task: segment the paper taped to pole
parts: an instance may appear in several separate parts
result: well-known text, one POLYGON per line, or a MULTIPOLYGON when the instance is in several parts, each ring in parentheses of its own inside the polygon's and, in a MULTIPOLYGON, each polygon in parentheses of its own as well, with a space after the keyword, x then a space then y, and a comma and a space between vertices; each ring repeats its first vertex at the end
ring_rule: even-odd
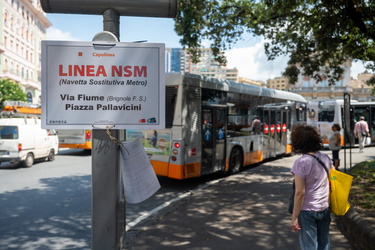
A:
POLYGON ((139 139, 132 141, 126 141, 122 142, 124 147, 120 147, 120 165, 123 184, 126 201, 130 203, 139 203, 149 198, 161 187, 153 168, 147 155, 139 139))

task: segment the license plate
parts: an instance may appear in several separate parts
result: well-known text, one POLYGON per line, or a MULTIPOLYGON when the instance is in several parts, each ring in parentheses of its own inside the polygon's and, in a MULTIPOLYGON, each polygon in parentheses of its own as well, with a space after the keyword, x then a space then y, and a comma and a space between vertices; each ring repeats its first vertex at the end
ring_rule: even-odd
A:
POLYGON ((9 151, 0 151, 0 156, 4 156, 9 155, 9 151))

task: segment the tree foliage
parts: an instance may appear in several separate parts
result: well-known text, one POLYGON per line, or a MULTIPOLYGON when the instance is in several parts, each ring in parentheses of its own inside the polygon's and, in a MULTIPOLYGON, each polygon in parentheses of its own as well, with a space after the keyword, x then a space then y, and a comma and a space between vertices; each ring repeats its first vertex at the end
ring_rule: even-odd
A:
POLYGON ((301 67, 304 74, 320 81, 323 73, 327 76, 331 85, 342 75, 343 70, 340 66, 348 60, 360 60, 365 62, 365 67, 371 71, 375 72, 375 27, 374 23, 375 9, 375 2, 367 0, 265 0, 179 0, 179 12, 176 18, 175 31, 182 36, 181 43, 183 47, 188 49, 192 56, 194 62, 199 61, 199 49, 202 45, 202 41, 207 40, 211 41, 211 48, 216 60, 225 66, 226 60, 222 52, 230 48, 240 39, 242 34, 249 33, 266 38, 265 53, 270 61, 281 55, 289 56, 288 66, 284 74, 289 77, 291 82, 295 83, 301 67))
POLYGON ((0 106, 2 109, 3 102, 6 101, 26 101, 26 95, 19 85, 11 80, 7 79, 0 79, 0 106))

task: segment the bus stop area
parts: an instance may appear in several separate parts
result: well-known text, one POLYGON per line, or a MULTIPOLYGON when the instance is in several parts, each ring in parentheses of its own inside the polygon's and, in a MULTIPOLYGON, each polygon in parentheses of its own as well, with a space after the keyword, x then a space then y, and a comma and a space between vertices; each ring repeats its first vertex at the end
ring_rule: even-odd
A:
MULTIPOLYGON (((125 249, 255 249, 299 249, 298 233, 293 233, 290 226, 291 216, 287 211, 287 205, 291 190, 293 177, 290 172, 293 163, 300 156, 296 155, 266 162, 226 178, 213 181, 190 192, 187 196, 172 204, 127 231, 125 249)), ((375 230, 373 226, 368 227, 368 223, 358 216, 355 210, 350 209, 348 213, 341 218, 333 215, 330 231, 331 249, 364 249, 359 247, 368 241, 372 241, 372 247, 375 242, 375 230), (344 228, 352 228, 350 235, 344 228), (364 238, 364 233, 371 236, 364 238)), ((374 159, 374 148, 366 147, 364 153, 360 154, 357 148, 352 148, 352 164, 374 159)), ((341 168, 343 170, 344 154, 343 148, 340 152, 341 168)), ((347 165, 349 169, 349 152, 347 148, 347 165)), ((331 156, 331 151, 327 150, 323 152, 331 156)))

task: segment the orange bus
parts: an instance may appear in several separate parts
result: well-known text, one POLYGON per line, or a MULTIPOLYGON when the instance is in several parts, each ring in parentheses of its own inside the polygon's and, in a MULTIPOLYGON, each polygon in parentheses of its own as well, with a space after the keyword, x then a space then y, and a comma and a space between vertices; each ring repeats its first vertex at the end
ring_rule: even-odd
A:
POLYGON ((88 151, 92 149, 92 131, 88 129, 58 129, 57 131, 56 129, 59 139, 59 147, 62 148, 81 149, 88 150, 88 151))
POLYGON ((160 130, 142 130, 126 129, 126 136, 128 140, 139 138, 142 142, 157 175, 178 179, 197 177, 217 172, 230 173, 238 172, 242 166, 253 164, 278 155, 291 153, 290 140, 291 128, 295 123, 306 122, 306 107, 307 101, 301 96, 297 94, 228 81, 208 78, 190 74, 172 73, 166 75, 166 129, 160 130), (256 129, 253 123, 255 117, 260 124, 256 129))

